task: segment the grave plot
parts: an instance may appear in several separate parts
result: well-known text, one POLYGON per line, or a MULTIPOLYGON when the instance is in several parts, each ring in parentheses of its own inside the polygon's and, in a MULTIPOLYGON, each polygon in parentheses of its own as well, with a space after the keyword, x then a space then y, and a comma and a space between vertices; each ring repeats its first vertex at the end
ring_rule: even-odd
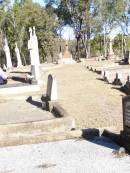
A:
POLYGON ((42 102, 39 98, 35 96, 29 96, 26 100, 19 97, 15 98, 14 97, 10 98, 1 97, 1 101, 0 106, 1 106, 0 113, 0 147, 7 146, 26 144, 33 143, 38 143, 48 141, 59 140, 73 138, 81 136, 81 131, 75 131, 75 120, 58 104, 57 99, 58 98, 57 93, 56 81, 54 77, 51 75, 48 76, 47 94, 43 97, 42 95, 42 102))
POLYGON ((127 77, 130 73, 130 69, 128 68, 120 68, 116 67, 118 68, 108 69, 103 71, 102 73, 103 79, 109 83, 114 83, 112 84, 119 85, 117 84, 122 85, 126 82, 127 78, 127 77))
POLYGON ((119 66, 119 65, 111 61, 104 61, 98 62, 100 61, 95 61, 92 63, 88 63, 87 67, 88 69, 101 74, 101 71, 105 68, 114 68, 118 66, 119 66))

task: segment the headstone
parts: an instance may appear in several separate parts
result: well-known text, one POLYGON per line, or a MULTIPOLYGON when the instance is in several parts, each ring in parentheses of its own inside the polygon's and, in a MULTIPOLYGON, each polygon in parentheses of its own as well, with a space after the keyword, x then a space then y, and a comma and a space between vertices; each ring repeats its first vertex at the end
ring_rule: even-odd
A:
POLYGON ((22 65, 21 59, 18 47, 16 42, 15 44, 15 51, 17 59, 17 67, 23 66, 22 65))
POLYGON ((124 96, 122 100, 123 104, 123 127, 124 133, 128 134, 129 136, 130 134, 130 96, 125 96, 125 98, 124 96))
POLYGON ((37 37, 35 32, 35 28, 34 26, 32 31, 32 28, 29 28, 30 38, 28 41, 28 49, 30 53, 30 57, 31 65, 32 66, 31 69, 31 73, 35 76, 35 79, 38 80, 39 80, 40 76, 40 72, 39 68, 40 62, 39 57, 38 42, 37 37), (34 71, 35 71, 35 75, 34 75, 34 71))
POLYGON ((29 28, 30 38, 28 41, 28 49, 30 53, 30 57, 31 65, 35 65, 35 60, 34 62, 35 58, 34 60, 33 47, 33 39, 32 32, 32 28, 29 28))
POLYGON ((46 95, 48 99, 52 101, 56 101, 58 99, 57 90, 57 83, 55 77, 50 74, 48 77, 47 88, 47 90, 46 95))
POLYGON ((39 52, 38 46, 38 42, 35 29, 35 26, 33 26, 33 36, 32 34, 33 38, 33 50, 35 58, 35 65, 39 65, 38 66, 40 65, 39 52))
POLYGON ((10 52, 7 40, 6 36, 4 42, 4 49, 6 57, 6 65, 8 69, 11 68, 12 68, 12 63, 11 59, 10 52))

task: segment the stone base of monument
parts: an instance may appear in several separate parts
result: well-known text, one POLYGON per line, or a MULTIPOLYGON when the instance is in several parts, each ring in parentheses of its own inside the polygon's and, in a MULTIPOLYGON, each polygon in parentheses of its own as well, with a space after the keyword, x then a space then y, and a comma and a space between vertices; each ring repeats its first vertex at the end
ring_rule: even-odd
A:
MULTIPOLYGON (((44 111, 41 109, 33 110, 32 112, 29 108, 28 111, 30 110, 31 111, 29 116, 24 114, 25 113, 21 114, 23 111, 22 109, 22 112, 19 110, 19 115, 15 116, 17 114, 17 110, 15 110, 15 115, 13 115, 12 113, 12 118, 4 120, 5 116, 0 123, 0 147, 10 146, 26 144, 39 143, 52 141, 68 139, 72 139, 77 138, 82 136, 82 131, 80 130, 75 130, 75 120, 70 116, 68 114, 57 102, 49 102, 48 105, 49 110, 48 111, 44 111)), ((28 99, 29 103, 30 99, 28 99)), ((1 116, 0 119, 2 118, 1 116)))
POLYGON ((73 58, 63 58, 59 60, 58 59, 58 64, 75 64, 76 62, 77 61, 73 60, 73 58))

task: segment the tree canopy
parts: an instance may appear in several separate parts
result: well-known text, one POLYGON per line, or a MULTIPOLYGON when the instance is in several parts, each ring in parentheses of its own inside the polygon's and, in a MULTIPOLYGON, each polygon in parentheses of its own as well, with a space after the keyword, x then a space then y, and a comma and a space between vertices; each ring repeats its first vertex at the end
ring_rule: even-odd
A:
MULTIPOLYGON (((87 58, 94 54, 103 54, 106 56, 108 41, 109 43, 109 35, 115 27, 121 27, 124 43, 126 43, 126 47, 127 49, 129 44, 130 28, 130 5, 129 0, 44 0, 46 6, 44 7, 39 4, 35 3, 31 0, 15 0, 13 4, 8 0, 0 0, 0 52, 1 60, 3 56, 3 40, 6 34, 11 52, 12 60, 16 61, 15 60, 15 43, 17 42, 19 48, 23 63, 28 65, 29 61, 29 54, 27 48, 27 42, 29 38, 29 34, 28 31, 29 27, 35 26, 38 39, 41 62, 51 59, 53 61, 55 57, 58 57, 58 53, 62 50, 61 45, 63 45, 62 34, 62 30, 64 26, 68 25, 73 28, 75 36, 75 41, 71 42, 71 46, 74 58, 78 60, 81 56, 87 58)), ((115 41, 114 46, 115 52, 119 52, 117 47, 120 46, 115 46, 117 41, 115 41)), ((118 40, 122 40, 115 38, 118 40)))

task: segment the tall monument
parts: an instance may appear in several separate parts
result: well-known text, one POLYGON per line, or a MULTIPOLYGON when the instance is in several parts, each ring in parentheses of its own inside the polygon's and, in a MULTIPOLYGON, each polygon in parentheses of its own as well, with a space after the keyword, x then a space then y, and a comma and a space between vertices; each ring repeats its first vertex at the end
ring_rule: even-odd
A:
POLYGON ((65 46, 65 50, 63 54, 63 57, 60 59, 59 59, 58 63, 63 64, 71 64, 75 63, 75 62, 72 57, 72 55, 69 50, 68 44, 68 40, 66 40, 65 46))
POLYGON ((30 53, 31 69, 31 70, 33 74, 35 79, 38 80, 39 80, 40 76, 39 66, 40 64, 39 53, 38 46, 38 42, 37 37, 35 31, 35 27, 32 28, 34 29, 30 28, 29 27, 30 39, 28 41, 28 49, 30 53))
POLYGON ((109 59, 114 59, 115 57, 113 50, 113 41, 110 37, 109 46, 109 59))
POLYGON ((6 57, 6 64, 7 68, 12 68, 12 64, 10 52, 7 39, 5 35, 4 44, 4 49, 6 57))
POLYGON ((17 45, 17 43, 15 43, 15 51, 17 59, 17 67, 23 66, 22 65, 22 63, 20 55, 19 49, 17 45))

